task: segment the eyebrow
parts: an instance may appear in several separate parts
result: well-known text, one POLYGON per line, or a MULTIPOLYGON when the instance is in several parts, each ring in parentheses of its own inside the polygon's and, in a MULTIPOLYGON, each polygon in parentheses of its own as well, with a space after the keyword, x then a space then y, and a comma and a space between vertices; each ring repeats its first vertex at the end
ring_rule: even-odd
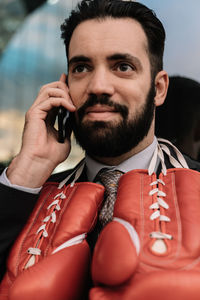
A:
MULTIPOLYGON (((142 69, 142 65, 139 59, 136 57, 128 53, 115 53, 115 54, 108 56, 107 59, 109 61, 124 60, 129 61, 135 63, 138 68, 142 69)), ((68 67, 76 63, 85 62, 91 62, 91 59, 88 57, 83 55, 79 55, 71 58, 68 63, 68 67)))
POLYGON ((79 55, 81 56, 75 56, 71 58, 68 62, 68 66, 69 66, 76 63, 83 62, 91 62, 91 59, 90 58, 83 55, 79 55))
POLYGON ((142 69, 142 65, 140 60, 136 57, 128 53, 118 53, 114 54, 110 56, 107 57, 108 60, 113 61, 118 60, 122 60, 129 61, 135 63, 138 68, 142 69))

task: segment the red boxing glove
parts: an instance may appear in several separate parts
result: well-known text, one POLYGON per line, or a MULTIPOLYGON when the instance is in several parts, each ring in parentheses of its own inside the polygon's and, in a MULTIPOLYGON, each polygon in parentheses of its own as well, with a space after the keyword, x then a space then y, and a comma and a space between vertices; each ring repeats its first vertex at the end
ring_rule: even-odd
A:
POLYGON ((29 220, 12 249, 8 261, 7 272, 2 282, 0 296, 0 300, 68 300, 83 299, 87 297, 90 262, 90 250, 85 238, 87 234, 94 226, 97 218, 99 207, 103 199, 104 191, 104 187, 100 185, 92 183, 75 183, 72 187, 71 185, 65 186, 58 190, 58 183, 47 183, 44 187, 34 210, 29 220))
POLYGON ((115 204, 113 221, 105 226, 98 239, 95 249, 92 264, 92 277, 96 287, 90 291, 90 300, 133 300, 167 300, 171 299, 176 300, 198 300, 200 296, 200 262, 199 258, 200 252, 200 173, 192 170, 180 168, 181 169, 168 169, 166 175, 160 174, 159 179, 156 178, 156 174, 149 175, 146 170, 136 170, 126 173, 120 178, 116 203, 115 204))

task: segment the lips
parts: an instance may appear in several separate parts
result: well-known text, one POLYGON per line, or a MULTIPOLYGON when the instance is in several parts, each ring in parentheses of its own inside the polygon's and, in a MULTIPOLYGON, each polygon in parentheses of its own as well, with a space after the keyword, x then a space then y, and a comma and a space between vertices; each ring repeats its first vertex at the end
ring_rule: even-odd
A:
POLYGON ((95 106, 88 107, 85 111, 85 116, 87 119, 94 120, 101 120, 105 121, 107 119, 111 119, 117 113, 116 109, 110 106, 104 105, 93 105, 95 106))
POLYGON ((112 107, 105 105, 95 105, 91 107, 88 107, 85 112, 86 114, 91 113, 97 113, 112 112, 116 112, 116 110, 112 107))

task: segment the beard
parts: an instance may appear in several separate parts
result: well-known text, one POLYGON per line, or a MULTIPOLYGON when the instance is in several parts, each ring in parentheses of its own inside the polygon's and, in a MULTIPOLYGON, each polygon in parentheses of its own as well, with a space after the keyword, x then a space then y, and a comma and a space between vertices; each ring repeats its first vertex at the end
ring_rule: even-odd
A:
POLYGON ((129 112, 127 106, 115 103, 106 95, 99 97, 95 95, 91 95, 84 105, 77 110, 76 116, 73 114, 72 126, 75 137, 78 143, 86 152, 89 156, 106 157, 116 157, 128 152, 140 143, 148 133, 151 126, 155 110, 155 106, 154 102, 155 92, 154 84, 152 84, 146 99, 145 103, 140 112, 135 111, 135 116, 129 119, 129 112), (121 121, 83 121, 86 109, 97 104, 103 104, 111 107, 121 115, 122 119, 121 121))

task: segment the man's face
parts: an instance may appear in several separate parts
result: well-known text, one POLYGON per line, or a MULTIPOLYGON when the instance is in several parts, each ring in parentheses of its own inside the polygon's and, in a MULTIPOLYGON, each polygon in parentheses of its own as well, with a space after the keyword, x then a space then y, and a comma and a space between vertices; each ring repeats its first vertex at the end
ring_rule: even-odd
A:
POLYGON ((70 94, 73 102, 77 109, 74 129, 75 135, 83 148, 91 155, 108 157, 109 156, 117 156, 129 151, 139 143, 148 133, 152 123, 154 108, 154 87, 151 83, 151 78, 150 63, 147 51, 148 48, 147 39, 143 30, 139 23, 129 18, 121 19, 116 19, 108 18, 100 21, 96 20, 85 21, 76 27, 71 39, 69 49, 69 72, 68 79, 70 94))

